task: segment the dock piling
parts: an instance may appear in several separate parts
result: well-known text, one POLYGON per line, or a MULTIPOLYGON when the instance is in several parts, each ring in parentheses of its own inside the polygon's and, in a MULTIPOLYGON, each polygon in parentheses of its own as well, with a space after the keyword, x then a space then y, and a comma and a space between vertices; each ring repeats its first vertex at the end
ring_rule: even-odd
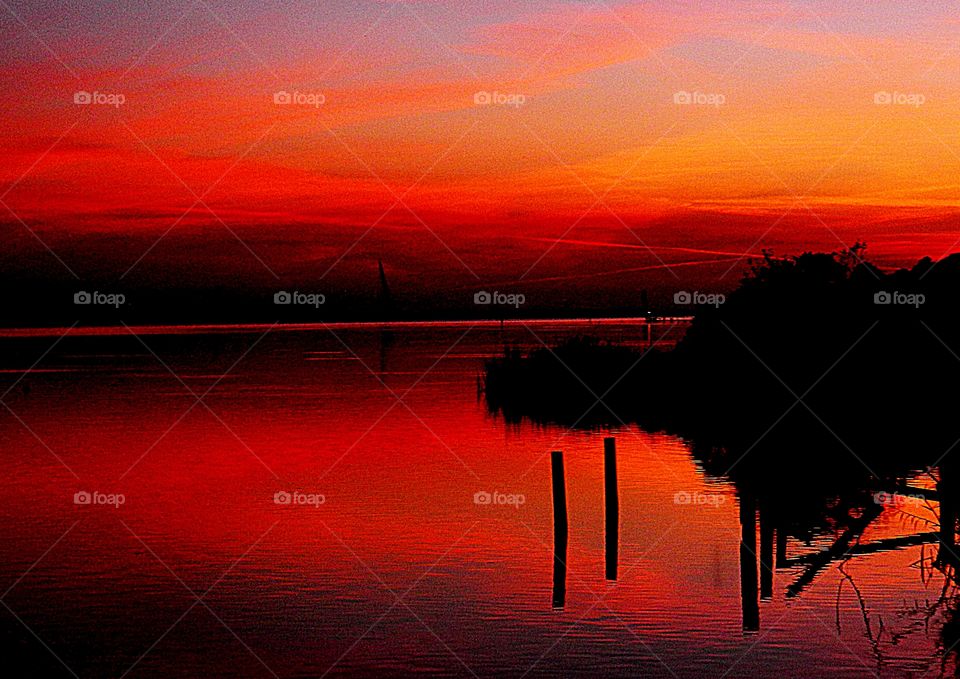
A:
POLYGON ((568 535, 568 524, 563 455, 562 451, 552 451, 551 456, 551 464, 554 530, 553 608, 563 608, 565 604, 566 582, 566 566, 568 535))
POLYGON ((616 580, 618 571, 619 514, 618 484, 616 462, 616 440, 612 437, 604 438, 604 490, 605 512, 605 575, 607 580, 616 580))

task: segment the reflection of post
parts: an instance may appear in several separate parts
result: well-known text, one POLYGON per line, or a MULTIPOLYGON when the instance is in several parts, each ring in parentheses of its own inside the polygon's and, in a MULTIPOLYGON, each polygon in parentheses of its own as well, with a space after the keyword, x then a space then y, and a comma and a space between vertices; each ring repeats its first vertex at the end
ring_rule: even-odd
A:
POLYGON ((554 525, 554 560, 553 583, 553 606, 561 608, 565 605, 567 544, 568 540, 568 527, 563 457, 562 451, 552 451, 551 456, 552 486, 554 525))
POLYGON ((778 524, 776 531, 776 568, 784 568, 787 560, 787 535, 786 528, 783 522, 778 524))
POLYGON ((937 560, 939 564, 960 565, 960 560, 957 556, 956 541, 957 504, 955 471, 956 463, 951 460, 945 460, 940 466, 940 480, 938 484, 940 531, 940 544, 937 560))
POLYGON ((741 491, 740 502, 740 516, 741 530, 740 557, 741 590, 743 625, 743 630, 748 631, 759 631, 759 613, 758 590, 756 544, 756 515, 755 502, 752 495, 741 491))
POLYGON ((605 509, 605 554, 606 558, 605 577, 609 580, 616 580, 618 572, 619 513, 618 488, 616 461, 616 441, 613 437, 604 439, 604 487, 605 509))
POLYGON ((767 502, 761 502, 760 510, 760 597, 764 600, 772 599, 773 585, 773 570, 774 530, 770 507, 767 502))

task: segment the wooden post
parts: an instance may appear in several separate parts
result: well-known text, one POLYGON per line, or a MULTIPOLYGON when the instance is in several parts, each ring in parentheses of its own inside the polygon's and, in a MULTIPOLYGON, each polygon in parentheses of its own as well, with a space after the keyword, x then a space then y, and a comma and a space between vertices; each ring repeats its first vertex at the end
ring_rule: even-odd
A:
POLYGON ((606 558, 605 575, 607 580, 616 580, 618 572, 619 513, 618 486, 616 462, 616 441, 614 437, 604 438, 604 487, 605 509, 605 554, 606 558))
POLYGON ((568 525, 563 456, 562 451, 552 451, 551 456, 552 487, 554 526, 554 560, 553 583, 553 607, 562 608, 565 604, 568 532, 568 525))
POLYGON ((551 456, 552 483, 555 537, 562 534, 565 540, 568 532, 567 507, 563 455, 562 451, 552 451, 551 456))
POLYGON ((743 631, 759 631, 759 616, 758 587, 756 545, 756 508, 753 495, 741 490, 739 511, 741 527, 740 558, 741 596, 743 623, 743 631))

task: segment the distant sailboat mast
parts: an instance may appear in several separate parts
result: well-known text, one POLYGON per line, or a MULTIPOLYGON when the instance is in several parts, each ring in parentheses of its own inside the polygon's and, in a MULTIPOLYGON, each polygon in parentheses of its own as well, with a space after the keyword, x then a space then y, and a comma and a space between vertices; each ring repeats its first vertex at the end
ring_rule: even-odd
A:
POLYGON ((393 301, 383 265, 382 260, 378 260, 379 278, 379 288, 377 300, 380 313, 385 317, 389 316, 393 310, 393 301))
MULTIPOLYGON (((382 260, 378 260, 379 282, 379 289, 377 297, 377 307, 380 321, 390 321, 394 317, 393 301, 383 265, 382 260)), ((379 358, 380 375, 386 374, 388 370, 388 358, 389 350, 393 342, 393 333, 389 327, 389 323, 381 324, 381 329, 379 333, 379 358)))

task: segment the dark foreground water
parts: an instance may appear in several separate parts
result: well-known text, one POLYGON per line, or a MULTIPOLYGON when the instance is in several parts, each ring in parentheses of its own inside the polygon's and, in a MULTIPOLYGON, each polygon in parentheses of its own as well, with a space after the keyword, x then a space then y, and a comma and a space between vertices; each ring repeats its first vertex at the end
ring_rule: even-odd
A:
MULTIPOLYGON (((88 336, 35 333, 0 338, 4 359, 0 437, 2 447, 0 573, 0 640, 5 661, 21 663, 20 676, 238 677, 401 676, 624 676, 728 677, 937 676, 954 668, 948 624, 957 599, 941 572, 930 567, 937 548, 929 543, 869 551, 827 565, 794 597, 785 593, 810 565, 803 559, 834 541, 829 531, 811 534, 809 544, 777 535, 778 567, 755 591, 757 560, 741 547, 741 534, 758 533, 753 514, 742 518, 733 486, 705 477, 682 440, 626 426, 596 433, 505 423, 488 413, 476 390, 482 360, 510 343, 531 348, 582 332, 645 346, 649 340, 640 322, 449 324, 392 327, 238 328, 220 332, 146 329, 88 336), (563 606, 556 605, 549 452, 564 450, 570 526, 563 606), (617 580, 606 578, 602 438, 617 437, 620 509, 617 580)), ((903 497, 889 504, 860 538, 863 544, 936 530, 935 503, 903 497)), ((653 332, 666 348, 683 330, 664 327, 653 332)))

